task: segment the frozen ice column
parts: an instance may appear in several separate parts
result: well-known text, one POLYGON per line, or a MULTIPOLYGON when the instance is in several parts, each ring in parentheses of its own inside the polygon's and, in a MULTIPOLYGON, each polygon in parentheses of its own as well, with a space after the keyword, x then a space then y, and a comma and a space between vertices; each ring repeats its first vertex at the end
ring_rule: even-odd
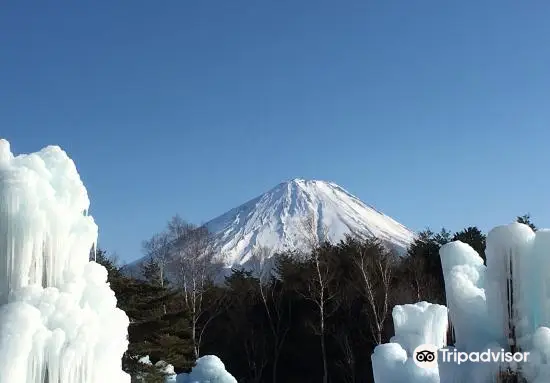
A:
POLYGON ((104 267, 88 260, 90 251, 97 239, 97 227, 92 217, 88 215, 89 201, 87 193, 73 162, 59 147, 51 146, 33 154, 14 156, 7 141, 0 139, 0 383, 74 383, 130 382, 130 377, 121 370, 121 358, 127 347, 128 318, 116 305, 116 299, 106 280, 107 273, 104 267))
POLYGON ((530 264, 530 269, 526 272, 530 274, 527 282, 526 280, 528 293, 523 299, 526 299, 527 311, 530 316, 529 327, 530 332, 535 332, 537 328, 541 326, 550 327, 550 233, 550 229, 539 229, 536 233, 531 249, 530 264))
POLYGON ((423 301, 414 304, 396 305, 392 312, 395 334, 389 342, 398 343, 406 350, 408 355, 411 355, 416 347, 422 344, 431 344, 441 348, 446 346, 446 340, 448 321, 448 309, 444 306, 423 301))
POLYGON ((519 340, 532 329, 532 318, 530 314, 529 302, 538 296, 537 292, 541 288, 539 279, 536 286, 531 284, 540 272, 540 266, 533 264, 532 251, 535 234, 529 226, 518 223, 495 227, 488 233, 486 249, 487 263, 486 285, 487 305, 490 316, 490 327, 498 331, 495 335, 495 341, 505 347, 519 340))
POLYGON ((445 306, 424 302, 419 302, 415 304, 396 305, 392 313, 396 336, 391 338, 390 343, 377 345, 371 358, 372 362, 374 379, 376 383, 399 383, 403 382, 418 383, 440 383, 438 369, 427 369, 419 367, 413 362, 413 350, 421 344, 432 344, 440 348, 446 346, 446 340, 448 311, 445 306))
POLYGON ((455 346, 462 351, 479 351, 495 338, 491 336, 491 327, 488 322, 488 314, 485 291, 485 284, 486 268, 481 257, 469 245, 459 241, 455 241, 440 247, 440 254, 445 285, 446 300, 450 315, 450 320, 455 339, 455 346))

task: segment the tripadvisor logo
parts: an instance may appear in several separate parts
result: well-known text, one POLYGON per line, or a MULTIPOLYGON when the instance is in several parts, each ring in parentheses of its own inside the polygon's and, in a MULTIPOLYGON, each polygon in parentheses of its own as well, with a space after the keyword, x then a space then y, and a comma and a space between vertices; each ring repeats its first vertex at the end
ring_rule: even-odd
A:
POLYGON ((424 344, 419 346, 414 350, 413 355, 413 359, 415 364, 423 368, 432 368, 437 367, 438 352, 438 348, 434 345, 428 344, 424 344))
POLYGON ((424 344, 419 346, 414 350, 413 357, 414 363, 423 368, 433 368, 437 366, 438 358, 444 363, 455 363, 459 365, 466 362, 481 363, 495 363, 526 362, 530 353, 528 352, 515 352, 517 353, 508 352, 502 349, 500 351, 488 350, 481 352, 461 352, 454 349, 439 349, 434 345, 424 344))

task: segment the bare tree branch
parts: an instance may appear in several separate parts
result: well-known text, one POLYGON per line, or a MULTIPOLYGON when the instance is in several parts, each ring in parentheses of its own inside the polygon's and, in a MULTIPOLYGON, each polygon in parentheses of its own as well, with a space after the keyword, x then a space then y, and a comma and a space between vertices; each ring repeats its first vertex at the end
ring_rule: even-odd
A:
POLYGON ((336 311, 337 305, 337 291, 331 291, 331 287, 335 279, 336 275, 327 258, 321 243, 328 239, 328 228, 312 214, 311 214, 302 221, 301 225, 303 240, 307 249, 304 257, 304 261, 312 266, 314 271, 312 278, 307 281, 306 291, 301 293, 303 297, 313 303, 318 308, 318 316, 317 331, 320 338, 322 359, 323 359, 323 383, 328 383, 328 363, 326 347, 326 318, 336 311), (328 307, 331 302, 331 308, 328 307))
POLYGON ((144 254, 151 259, 158 268, 158 274, 159 283, 163 288, 166 277, 166 270, 170 255, 170 240, 168 235, 164 232, 153 235, 149 240, 143 242, 142 247, 144 254))
POLYGON ((195 357, 199 358, 202 335, 214 315, 212 305, 206 305, 204 298, 216 275, 221 269, 220 265, 214 262, 214 253, 210 234, 205 227, 197 227, 182 220, 179 216, 175 216, 168 224, 168 230, 171 246, 170 250, 172 262, 177 274, 177 282, 183 296, 184 305, 190 313, 191 319, 191 335, 195 357))
POLYGON ((356 250, 353 256, 353 262, 360 279, 360 284, 356 287, 367 303, 371 319, 369 322, 371 327, 373 340, 376 344, 381 344, 385 323, 389 315, 390 307, 390 297, 396 261, 396 257, 394 253, 388 250, 376 241, 369 240, 365 243, 361 243, 356 246, 356 250))
POLYGON ((276 383, 277 379, 277 375, 278 361, 287 335, 291 326, 291 307, 289 300, 285 306, 284 289, 278 284, 280 283, 273 275, 273 262, 274 258, 270 249, 266 247, 257 247, 253 249, 251 261, 253 271, 259 282, 259 290, 263 306, 265 310, 269 326, 273 339, 273 345, 272 382, 276 383))

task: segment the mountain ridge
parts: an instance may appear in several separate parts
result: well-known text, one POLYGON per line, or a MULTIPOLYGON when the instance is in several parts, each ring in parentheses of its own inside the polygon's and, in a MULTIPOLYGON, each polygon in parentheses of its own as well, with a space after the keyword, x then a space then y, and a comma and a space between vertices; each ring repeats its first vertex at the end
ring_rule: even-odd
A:
MULTIPOLYGON (((365 203, 342 187, 333 182, 320 180, 309 180, 302 178, 294 178, 282 182, 264 193, 218 216, 203 224, 211 234, 215 251, 221 255, 222 261, 226 267, 244 266, 250 259, 255 246, 269 247, 273 252, 292 250, 302 250, 304 246, 304 221, 311 218, 314 222, 316 241, 338 242, 346 233, 362 237, 378 237, 382 242, 400 253, 404 253, 414 238, 415 233, 371 205, 365 203)), ((140 264, 145 258, 141 258, 131 264, 140 264)))

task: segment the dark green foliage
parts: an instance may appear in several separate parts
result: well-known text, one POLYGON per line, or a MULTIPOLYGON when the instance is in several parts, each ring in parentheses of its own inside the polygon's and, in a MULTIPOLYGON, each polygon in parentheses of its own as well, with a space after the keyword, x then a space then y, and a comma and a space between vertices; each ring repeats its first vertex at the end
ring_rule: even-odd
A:
POLYGON ((93 249, 90 255, 90 259, 102 265, 107 269, 108 275, 108 280, 112 281, 115 279, 119 279, 122 277, 122 273, 117 265, 116 261, 116 257, 107 255, 106 251, 105 251, 98 247, 94 253, 93 249))
POLYGON ((159 371, 159 369, 153 366, 144 364, 138 361, 139 357, 129 357, 127 352, 123 357, 122 366, 125 371, 130 374, 132 378, 131 383, 165 383, 165 375, 159 371))
MULTIPOLYGON (((113 260, 102 250, 98 250, 95 255, 90 256, 108 269, 108 280, 117 298, 117 306, 126 312, 131 321, 128 331, 129 347, 123 358, 123 368, 134 376, 143 376, 146 382, 164 382, 162 374, 158 373, 157 369, 138 362, 139 357, 148 355, 153 363, 162 360, 173 365, 177 372, 188 371, 194 364, 192 345, 190 341, 188 315, 182 308, 181 295, 165 286, 161 286, 158 280, 144 281, 124 276, 113 260)), ((145 267, 151 267, 153 263, 149 263, 145 267)))
POLYGON ((173 365, 176 371, 188 371, 194 364, 192 348, 189 332, 189 322, 187 313, 182 310, 181 298, 177 293, 166 288, 143 281, 128 279, 126 284, 120 288, 119 295, 124 298, 120 301, 120 306, 127 314, 131 320, 129 331, 129 355, 149 355, 152 362, 163 360, 173 365))
MULTIPOLYGON (((421 232, 408 249, 408 269, 415 271, 422 268, 424 276, 430 283, 430 291, 429 293, 430 301, 436 303, 445 303, 445 297, 444 281, 439 250, 441 246, 451 241, 451 234, 444 228, 437 234, 428 229, 421 232)), ((417 283, 422 282, 417 278, 410 277, 417 283)), ((419 286, 418 291, 422 290, 419 286)))
POLYGON ((433 237, 434 241, 441 246, 451 241, 451 232, 447 230, 443 227, 440 232, 435 234, 433 237))
POLYGON ((161 281, 161 269, 157 260, 151 257, 142 265, 141 273, 143 277, 152 285, 163 286, 169 282, 165 277, 164 281, 161 281))
POLYGON ((228 298, 223 317, 227 322, 229 332, 240 341, 234 345, 238 351, 239 349, 242 356, 242 362, 243 376, 237 376, 239 381, 250 381, 259 382, 268 362, 269 355, 268 342, 266 338, 268 329, 264 311, 262 306, 258 279, 253 277, 250 272, 236 271, 225 280, 228 291, 228 298))
MULTIPOLYGON (((329 382, 372 382, 371 355, 376 344, 373 330, 372 308, 367 295, 361 288, 364 284, 364 275, 357 269, 359 254, 366 254, 368 259, 382 259, 389 255, 377 241, 364 241, 349 237, 337 245, 324 244, 305 256, 291 253, 276 254, 275 271, 277 277, 262 282, 250 272, 235 269, 226 279, 224 285, 210 288, 204 296, 206 306, 218 311, 207 313, 209 324, 202 335, 202 355, 213 354, 220 357, 228 369, 241 383, 258 382, 323 382, 322 338, 326 355, 329 382), (320 321, 320 303, 323 308, 323 322, 320 321), (208 302, 218 302, 217 306, 208 302)), ((110 274, 110 281, 118 300, 118 304, 132 320, 129 329, 129 348, 122 361, 125 370, 153 382, 161 381, 162 377, 155 368, 137 362, 137 356, 149 355, 153 363, 162 360, 174 365, 177 372, 188 371, 194 362, 190 330, 190 315, 182 301, 183 297, 178 289, 165 286, 154 280, 144 281, 122 276, 115 268, 110 274)), ((410 288, 411 283, 403 262, 391 263, 392 275, 388 299, 390 310, 386 315, 381 334, 381 342, 387 342, 393 333, 391 309, 395 304, 410 303, 414 301, 405 291, 410 288)), ((365 269, 374 287, 375 304, 380 305, 385 296, 379 285, 381 280, 372 263, 365 269)), ((430 244, 444 242, 447 235, 444 231, 440 236, 429 234, 430 244)), ((431 249, 417 246, 414 257, 428 257, 431 249)), ((150 262, 151 275, 155 275, 154 264, 150 262)))
MULTIPOLYGON (((319 285, 315 283, 315 276, 318 269, 311 256, 301 259, 295 254, 287 253, 276 255, 275 270, 279 279, 267 287, 267 301, 270 315, 279 312, 280 333, 285 335, 278 361, 280 366, 273 375, 274 349, 275 338, 271 330, 269 317, 263 306, 259 280, 248 272, 236 270, 226 279, 227 301, 223 314, 215 319, 207 336, 204 352, 218 355, 239 382, 274 382, 273 376, 277 377, 276 382, 323 382, 323 361, 321 355, 319 318, 319 308, 315 293, 319 285)), ((350 237, 337 245, 324 245, 317 249, 315 255, 327 282, 323 290, 326 294, 325 311, 325 341, 330 382, 372 382, 371 357, 375 344, 370 324, 372 313, 367 297, 360 289, 363 276, 357 269, 357 256, 362 250, 375 260, 389 254, 377 241, 362 241, 350 237)), ((402 286, 410 286, 410 281, 397 277, 397 269, 403 266, 396 260, 392 265, 396 274, 389 289, 390 310, 383 327, 382 342, 387 342, 393 333, 391 310, 394 304, 411 303, 409 297, 402 293, 402 286)), ((379 280, 374 268, 368 266, 366 270, 374 283, 376 304, 381 304, 383 300, 377 285, 379 280)))
POLYGON ((486 240, 486 236, 476 227, 469 227, 465 229, 454 234, 452 241, 460 241, 465 243, 471 246, 482 258, 485 264, 486 260, 485 252, 486 240))
MULTIPOLYGON (((208 286, 202 296, 204 311, 199 323, 197 337, 201 345, 200 355, 218 355, 227 369, 241 383, 321 383, 327 374, 329 383, 357 383, 372 382, 371 355, 377 343, 386 343, 394 333, 391 310, 396 304, 414 303, 423 300, 445 304, 445 292, 439 250, 442 245, 455 240, 467 243, 485 259, 485 236, 475 225, 452 234, 444 229, 437 233, 427 230, 420 233, 404 257, 396 257, 377 241, 348 237, 336 245, 324 244, 305 254, 288 252, 274 255, 274 277, 260 280, 252 272, 234 269, 222 285, 208 286), (319 319, 322 306, 323 322, 319 319)), ((146 382, 161 382, 163 378, 155 368, 138 363, 135 355, 149 355, 152 362, 163 360, 174 365, 177 372, 188 371, 194 362, 190 305, 184 303, 184 290, 178 285, 169 285, 160 281, 158 263, 152 259, 143 266, 144 281, 123 276, 112 259, 100 250, 96 259, 108 269, 110 282, 116 294, 119 305, 132 320, 129 330, 129 349, 122 360, 125 370, 146 377, 146 382)), ((536 229, 527 215, 517 219, 536 229)))

